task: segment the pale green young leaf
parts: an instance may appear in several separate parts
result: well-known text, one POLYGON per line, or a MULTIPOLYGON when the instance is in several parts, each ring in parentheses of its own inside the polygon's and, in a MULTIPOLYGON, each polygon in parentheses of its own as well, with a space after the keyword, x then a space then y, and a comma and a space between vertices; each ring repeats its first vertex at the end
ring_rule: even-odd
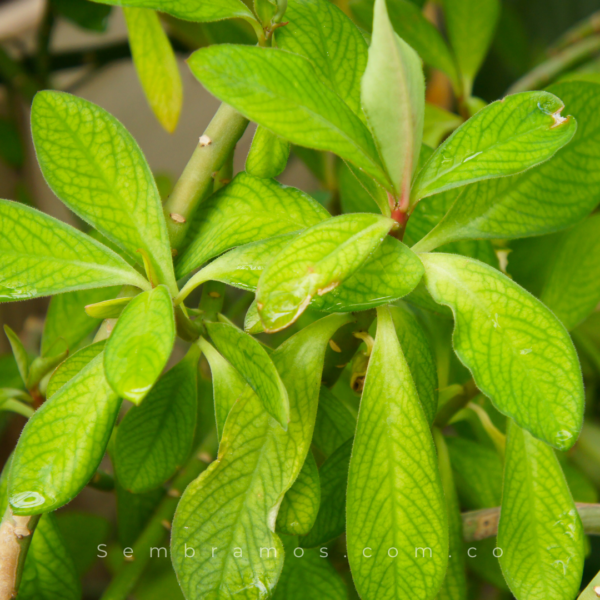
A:
POLYGON ((449 77, 455 89, 460 89, 459 77, 454 57, 439 31, 424 15, 420 7, 408 0, 395 0, 389 3, 388 10, 391 23, 397 34, 416 51, 426 64, 442 71, 449 77))
POLYGON ((600 301, 600 215, 596 214, 590 217, 566 233, 561 239, 555 253, 541 292, 540 299, 563 323, 568 330, 572 330, 591 314, 600 301))
POLYGON ((248 309, 245 316, 244 323, 244 331, 252 335, 264 332, 264 327, 263 327, 259 317, 256 299, 254 299, 248 309))
POLYGON ((234 403, 246 393, 245 389, 248 385, 244 379, 236 369, 207 341, 201 337, 198 343, 210 366, 212 379, 213 396, 215 416, 218 438, 222 439, 223 429, 228 416, 234 403))
POLYGON ((150 259, 160 281, 174 291, 175 285, 170 244, 163 213, 161 201, 152 173, 137 143, 120 122, 102 108, 83 99, 62 92, 44 91, 37 94, 33 102, 31 122, 33 139, 41 170, 50 188, 68 207, 112 241, 123 248, 141 264, 142 260, 138 251, 143 250, 150 259))
POLYGON ((584 535, 581 520, 554 452, 551 448, 511 422, 509 426, 506 454, 502 508, 498 530, 498 546, 502 548, 503 554, 499 559, 502 571, 511 590, 518 600, 572 600, 579 590, 583 568, 584 554, 584 535))
POLYGON ((95 472, 105 452, 121 403, 120 398, 112 391, 104 375, 103 358, 101 353, 95 358, 36 411, 23 430, 15 451, 9 478, 9 500, 15 514, 24 515, 38 514, 55 510, 72 500, 88 482, 95 472))
POLYGON ((93 0, 104 4, 152 9, 169 14, 180 19, 198 22, 210 22, 234 18, 239 18, 255 20, 251 10, 240 0, 215 0, 208 2, 193 0, 93 0))
POLYGON ((471 510, 496 507, 500 505, 502 490, 502 476, 503 468, 501 459, 495 450, 478 442, 469 439, 457 437, 446 438, 446 440, 454 475, 454 480, 462 505, 471 510))
POLYGON ((470 97, 472 83, 488 51, 500 13, 500 0, 443 0, 442 2, 449 38, 463 78, 464 92, 465 97, 470 97))
POLYGON ((0 300, 9 301, 21 300, 71 291, 119 285, 132 285, 146 290, 149 282, 111 250, 76 229, 23 204, 0 199, 0 296, 0 300))
POLYGON ((435 428, 433 431, 438 457, 439 471, 447 507, 449 532, 449 559, 445 579, 435 600, 467 600, 467 586, 465 556, 465 549, 463 539, 463 526, 458 498, 452 473, 450 458, 444 437, 439 429, 435 428))
POLYGON ((315 523, 310 531, 300 539, 300 544, 305 548, 318 547, 336 538, 344 532, 346 527, 346 493, 348 481, 348 472, 353 443, 353 439, 349 438, 334 451, 321 466, 319 473, 321 488, 321 502, 315 523))
POLYGON ((380 245, 388 232, 397 224, 388 218, 370 214, 354 214, 336 217, 309 228, 289 243, 267 267, 260 277, 256 293, 258 312, 266 331, 273 332, 287 327, 300 316, 313 297, 325 295, 351 276, 380 245))
POLYGON ((197 404, 197 374, 200 351, 197 345, 193 345, 185 358, 163 375, 152 388, 142 405, 129 410, 117 429, 113 458, 117 477, 124 488, 133 493, 142 493, 158 487, 170 478, 183 463, 191 451, 196 424, 197 404))
POLYGON ((159 286, 151 291, 140 294, 129 303, 121 315, 105 347, 104 362, 107 379, 114 390, 119 396, 139 405, 155 383, 166 365, 171 353, 175 339, 175 326, 173 306, 166 286, 159 286))
POLYGON ((423 410, 430 425, 433 423, 438 407, 438 384, 436 360, 429 339, 411 311, 403 306, 394 306, 389 309, 399 341, 417 391, 423 410))
POLYGON ((4 326, 4 330, 7 337, 20 375, 23 383, 27 383, 30 365, 29 356, 19 337, 6 323, 4 326))
POLYGON ((81 349, 70 356, 62 363, 59 365, 52 375, 46 387, 46 394, 48 399, 52 396, 69 381, 76 375, 104 349, 105 340, 102 340, 81 349))
POLYGON ((423 143, 436 149, 443 140, 463 123, 463 118, 440 107, 434 104, 427 102, 425 106, 424 122, 423 143))
POLYGON ((344 315, 331 315, 306 327, 275 350, 271 356, 288 391, 290 404, 290 421, 287 433, 264 410, 262 403, 250 388, 233 406, 224 428, 218 459, 196 480, 187 488, 179 503, 173 526, 172 555, 174 566, 184 593, 190 599, 243 595, 249 598, 259 598, 272 593, 281 572, 283 560, 282 541, 273 533, 278 508, 284 494, 292 485, 302 467, 308 452, 316 415, 321 373, 327 342, 338 328, 350 320, 344 315), (185 547, 196 549, 195 559, 185 558, 185 547), (209 547, 218 547, 213 557, 205 550, 209 547))
POLYGON ((386 188, 390 185, 381 165, 375 144, 367 128, 337 94, 324 85, 309 61, 298 55, 276 49, 230 45, 220 45, 201 49, 192 54, 188 62, 193 73, 210 92, 221 100, 228 103, 246 117, 292 143, 318 150, 330 151, 351 162, 374 178, 386 188))
POLYGON ((584 396, 580 367, 574 347, 564 327, 544 305, 497 270, 475 260, 449 254, 434 253, 420 255, 425 267, 425 283, 435 301, 450 307, 454 313, 455 325, 453 344, 458 357, 472 372, 477 386, 501 412, 511 417, 535 436, 562 450, 570 448, 577 440, 583 419, 584 396))
POLYGON ((321 502, 321 489, 318 469, 313 454, 309 451, 302 468, 292 486, 286 493, 281 503, 277 516, 276 527, 278 532, 290 535, 302 535, 308 533, 314 524, 321 502))
POLYGON ((79 600, 81 596, 81 586, 75 566, 53 514, 43 514, 37 526, 26 557, 18 598, 24 600, 79 600))
POLYGON ((597 600, 598 596, 597 592, 600 587, 600 571, 590 582, 588 585, 579 596, 577 600, 597 600))
POLYGON ((246 161, 246 172, 255 177, 270 179, 278 176, 285 170, 290 152, 290 143, 260 126, 257 127, 246 161))
POLYGON ((440 145, 418 174, 411 192, 411 201, 413 205, 425 197, 481 180, 517 174, 549 159, 572 139, 577 129, 577 122, 573 116, 565 117, 559 115, 565 106, 562 100, 547 92, 540 91, 515 94, 493 103, 481 110, 462 125, 445 141, 440 145))
POLYGON ((392 302, 409 294, 417 285, 423 276, 423 268, 417 256, 406 246, 398 240, 387 235, 381 244, 353 275, 325 295, 313 297, 309 305, 318 310, 326 312, 343 312, 364 310, 392 302))
POLYGON ((418 163, 423 131, 425 96, 425 85, 421 60, 414 50, 395 33, 389 19, 385 0, 375 0, 373 31, 367 66, 361 82, 361 95, 362 105, 396 195, 401 198, 401 202, 408 202, 412 177, 418 163))
POLYGON ((297 538, 293 537, 284 538, 285 560, 280 578, 273 595, 273 600, 304 600, 308 598, 322 600, 348 600, 348 591, 340 575, 323 553, 315 550, 305 550, 297 546, 297 538))
POLYGON ((85 313, 94 319, 118 318, 124 309, 134 297, 132 295, 127 297, 120 297, 91 304, 85 305, 85 313))
POLYGON ((41 356, 55 356, 66 350, 73 352, 78 346, 100 323, 99 319, 104 317, 98 316, 94 318, 87 313, 86 306, 90 304, 106 301, 110 298, 114 298, 118 292, 118 288, 102 288, 70 292, 55 296, 51 299, 44 324, 41 345, 41 356))
POLYGON ((8 506, 8 481, 11 463, 13 454, 11 453, 8 458, 1 471, 0 476, 0 512, 3 516, 8 506))
POLYGON ((428 251, 449 242, 466 239, 511 239, 554 232, 579 222, 597 205, 600 192, 600 86, 592 83, 570 82, 551 86, 549 90, 563 101, 578 123, 577 131, 572 141, 560 150, 552 160, 532 168, 518 175, 483 181, 447 192, 454 198, 449 203, 452 207, 448 214, 417 247, 421 251, 428 251))
POLYGON ((315 200, 300 190, 244 173, 239 173, 230 184, 202 203, 190 226, 189 238, 190 242, 182 255, 177 261, 177 276, 181 277, 201 266, 208 260, 233 247, 310 227, 330 217, 329 213, 315 200))
POLYGON ((221 354, 237 369, 244 379, 259 397, 265 409, 283 428, 287 429, 289 418, 289 405, 288 394, 271 358, 262 345, 251 336, 232 325, 224 323, 212 323, 206 322, 206 328, 214 344, 221 354))
POLYGON ((448 529, 446 509, 432 436, 407 364, 398 341, 389 308, 378 308, 377 336, 370 359, 359 412, 357 429, 350 463, 346 514, 348 554, 354 581, 361 597, 382 600, 412 597, 429 598, 437 592, 442 583, 448 560, 448 529))
POLYGON ((363 119, 360 96, 360 82, 366 66, 368 49, 363 35, 353 22, 334 4, 326 0, 289 0, 285 14, 286 26, 275 30, 275 39, 278 47, 306 58, 310 61, 321 81, 340 97, 356 115, 363 119))
POLYGON ((127 26, 129 43, 135 67, 149 104, 161 125, 171 134, 176 128, 182 107, 183 97, 182 84, 176 58, 168 38, 155 11, 144 8, 134 8, 130 7, 123 10, 127 26))
POLYGON ((343 402, 338 399, 329 389, 323 386, 320 391, 318 411, 312 441, 314 445, 325 457, 329 457, 345 442, 354 436, 356 425, 356 418, 343 402))

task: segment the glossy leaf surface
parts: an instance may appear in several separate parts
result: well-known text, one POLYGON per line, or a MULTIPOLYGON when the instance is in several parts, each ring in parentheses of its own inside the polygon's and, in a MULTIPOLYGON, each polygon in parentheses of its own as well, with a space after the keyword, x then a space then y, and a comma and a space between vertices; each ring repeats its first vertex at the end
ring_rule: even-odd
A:
POLYGON ((498 544, 504 551, 499 560, 507 583, 518 600, 569 600, 575 597, 579 589, 584 559, 583 526, 557 459, 552 449, 511 422, 508 435, 501 516, 498 531, 498 544))
POLYGON ((349 472, 347 504, 347 525, 348 555, 355 583, 362 598, 380 600, 410 597, 432 597, 442 584, 448 558, 448 536, 446 508, 437 465, 437 458, 429 427, 394 329, 393 321, 388 308, 378 308, 377 336, 370 359, 361 403, 349 472), (431 548, 431 557, 424 549, 422 553, 417 548, 431 548))
POLYGON ((478 388, 489 398, 500 411, 512 418, 537 437, 562 450, 570 448, 577 440, 583 417, 583 388, 580 368, 574 347, 564 327, 544 305, 497 270, 472 259, 446 254, 435 253, 420 255, 426 270, 425 280, 428 289, 436 302, 451 307, 455 318, 453 341, 454 348, 461 361, 471 370, 478 388))
POLYGON ((74 228, 31 208, 15 202, 0 200, 0 264, 0 300, 15 301, 77 290, 128 284, 147 289, 148 283, 143 277, 112 251, 74 228))
POLYGON ((15 451, 9 479, 9 500, 15 514, 28 515, 52 511, 64 505, 77 495, 94 474, 102 458, 120 407, 121 401, 110 387, 104 375, 103 356, 98 355, 38 410, 25 426, 15 451))
POLYGON ((197 402, 197 373, 200 354, 198 347, 194 345, 183 360, 173 367, 157 381, 141 406, 130 409, 118 427, 114 451, 114 459, 117 476, 121 485, 130 492, 143 493, 159 486, 169 479, 184 462, 192 448, 196 424, 197 402))
POLYGON ((145 251, 152 263, 161 282, 173 289, 175 285, 170 245, 159 194, 151 171, 138 145, 121 123, 100 107, 80 98, 62 92, 44 91, 36 95, 32 108, 32 134, 39 164, 47 183, 54 192, 68 207, 112 241, 123 248, 141 264, 140 249, 145 251))
POLYGON ((395 222, 388 218, 366 214, 354 214, 330 219, 305 231, 286 246, 262 274, 257 289, 257 305, 259 314, 266 331, 279 331, 294 322, 302 313, 313 297, 325 295, 352 275, 379 246, 395 222))
POLYGON ((486 106, 457 129, 446 141, 441 144, 418 174, 411 193, 413 204, 425 197, 477 181, 516 174, 548 160, 572 139, 577 128, 577 122, 573 116, 565 117, 560 114, 564 107, 562 100, 547 92, 525 92, 512 95, 486 106))
POLYGON ((107 379, 117 395, 139 405, 160 375, 170 356, 175 339, 175 327, 172 301, 165 286, 159 286, 149 292, 144 292, 133 299, 124 310, 106 344, 104 360, 107 379))

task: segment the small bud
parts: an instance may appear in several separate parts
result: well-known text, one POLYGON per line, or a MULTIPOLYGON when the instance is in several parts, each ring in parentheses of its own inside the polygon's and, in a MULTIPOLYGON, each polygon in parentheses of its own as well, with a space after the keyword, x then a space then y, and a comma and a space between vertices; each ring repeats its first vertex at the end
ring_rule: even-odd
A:
POLYGON ((341 353, 342 351, 338 344, 332 339, 329 342, 329 344, 331 348, 334 352, 341 353))

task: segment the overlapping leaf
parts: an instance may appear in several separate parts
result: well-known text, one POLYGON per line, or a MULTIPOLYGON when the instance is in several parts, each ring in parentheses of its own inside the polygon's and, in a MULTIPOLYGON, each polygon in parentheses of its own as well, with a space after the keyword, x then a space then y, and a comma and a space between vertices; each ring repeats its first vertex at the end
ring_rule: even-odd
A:
POLYGON ((136 493, 146 492, 159 486, 170 478, 184 462, 192 448, 196 423, 197 405, 197 372, 200 353, 198 346, 194 345, 183 360, 171 369, 157 381, 141 406, 130 409, 118 427, 114 451, 115 468, 120 484, 129 491, 136 493))
POLYGON ((246 171, 252 176, 270 179, 276 177, 282 173, 287 165, 290 149, 290 144, 286 141, 270 132, 259 125, 256 130, 248 156, 246 160, 246 171))
POLYGON ((140 404, 160 375, 170 356, 175 339, 175 326, 173 308, 169 292, 165 286, 159 286, 151 291, 140 294, 131 301, 121 315, 106 345, 104 356, 106 376, 111 386, 120 397, 127 399, 136 404, 140 404))
POLYGON ((437 458, 429 427, 396 335, 389 308, 378 308, 377 335, 369 363, 360 409, 349 472, 347 506, 347 534, 348 556, 357 590, 364 600, 381 600, 411 597, 429 598, 435 594, 442 583, 448 559, 448 532, 446 510, 437 464, 437 458))
POLYGON ((334 452, 345 442, 351 438, 354 434, 356 426, 356 418, 345 405, 326 387, 321 387, 319 399, 319 404, 313 437, 313 443, 324 456, 328 457, 334 452))
POLYGON ((305 328, 282 345, 271 355, 288 391, 290 403, 290 421, 287 433, 267 414, 258 398, 248 386, 246 394, 234 404, 225 426, 217 460, 194 482, 187 488, 178 506, 173 528, 172 553, 175 569, 185 594, 190 599, 209 598, 217 595, 234 596, 243 592, 245 596, 258 598, 272 592, 281 572, 283 559, 282 542, 273 532, 278 507, 284 493, 289 489, 303 465, 308 452, 316 414, 321 371, 327 342, 336 329, 348 321, 348 317, 332 315, 305 328), (196 559, 185 558, 185 548, 196 549, 196 559), (213 559, 208 547, 218 547, 213 559))
POLYGON ((100 107, 85 100, 62 92, 46 91, 37 94, 32 105, 32 134, 39 164, 47 183, 59 198, 73 211, 107 237, 141 262, 139 250, 143 250, 152 262, 161 283, 167 284, 173 292, 175 287, 170 245, 159 194, 151 171, 138 145, 122 124, 100 107))
POLYGON ((508 435, 501 516, 498 531, 498 544, 503 552, 499 560, 503 573, 512 592, 518 600, 572 600, 579 590, 584 560, 584 541, 583 526, 556 457, 552 449, 511 422, 508 435))
POLYGON ((301 146, 334 152, 374 177, 385 187, 389 187, 389 182, 382 169, 376 147, 366 126, 338 96, 324 85, 309 61, 299 55, 270 48, 247 47, 232 45, 221 45, 198 50, 189 59, 190 68, 199 81, 214 95, 232 106, 246 117, 285 139, 301 146))
POLYGON ((310 196, 294 188, 280 185, 276 182, 259 178, 246 173, 239 173, 232 182, 201 205, 191 225, 188 237, 191 242, 177 262, 177 275, 181 277, 228 249, 245 244, 310 227, 330 217, 329 213, 310 196))
POLYGON ((9 500, 15 514, 26 515, 48 512, 64 505, 77 495, 94 474, 104 454, 121 402, 117 395, 111 389, 104 375, 103 358, 101 353, 38 409, 25 427, 15 451, 9 479, 9 500))
POLYGON ((34 209, 15 202, 0 200, 0 294, 0 300, 21 300, 76 290, 121 285, 132 285, 146 289, 149 283, 137 272, 111 250, 75 229, 34 209))
POLYGON ((500 410, 536 436, 559 449, 571 448, 578 437, 583 417, 583 388, 579 363, 572 343, 564 327, 544 305, 498 271, 475 260, 448 254, 433 253, 420 255, 426 270, 425 280, 428 290, 437 302, 451 307, 455 318, 455 328, 453 338, 454 349, 461 360, 472 372, 477 386, 500 410))
POLYGON ((422 198, 477 181, 516 174, 548 160, 572 139, 578 124, 573 116, 566 117, 559 115, 564 107, 562 100, 547 92, 525 92, 512 95, 491 104, 481 110, 455 131, 446 141, 441 144, 418 174, 411 192, 411 203, 415 204, 422 198))

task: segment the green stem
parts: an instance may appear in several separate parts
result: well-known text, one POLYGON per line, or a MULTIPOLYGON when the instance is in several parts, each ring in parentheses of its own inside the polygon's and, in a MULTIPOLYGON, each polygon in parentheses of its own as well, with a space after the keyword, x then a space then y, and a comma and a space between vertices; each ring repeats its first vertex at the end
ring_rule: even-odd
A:
POLYGON ((42 22, 38 30, 37 37, 36 67, 37 77, 42 89, 50 87, 49 83, 50 61, 50 46, 55 17, 51 1, 47 3, 42 22))
POLYGON ((89 482, 88 485, 90 487, 96 489, 100 491, 110 491, 114 490, 115 486, 115 482, 113 476, 106 472, 101 469, 97 469, 96 473, 89 482))
POLYGON ((203 286, 201 299, 199 304, 199 308, 202 312, 202 316, 203 320, 213 321, 217 321, 217 316, 222 310, 226 288, 225 284, 217 281, 208 281, 203 286))
POLYGON ((164 209, 172 247, 176 250, 181 249, 192 217, 201 201, 211 193, 213 188, 213 174, 219 171, 243 134, 248 124, 248 120, 227 104, 222 104, 219 108, 203 135, 170 196, 164 204, 164 209))
MULTIPOLYGON (((497 535, 500 516, 501 507, 495 507, 481 510, 467 512, 462 514, 464 540, 470 542, 482 540, 497 535)), ((595 504, 575 503, 581 518, 584 530, 587 535, 600 535, 600 504, 595 504)))
POLYGON ((165 544, 179 500, 186 487, 206 469, 212 460, 212 455, 216 449, 216 436, 212 436, 200 445, 192 455, 176 477, 148 523, 133 546, 133 560, 124 563, 103 594, 100 600, 126 600, 134 589, 150 559, 150 549, 165 544))
POLYGON ((600 51, 600 36, 593 36, 595 37, 586 38, 562 51, 541 64, 528 73, 511 86, 507 93, 508 94, 544 88, 562 74, 574 68, 593 57, 600 51))
POLYGON ((600 32, 600 10, 590 15, 565 32, 553 46, 547 51, 551 54, 554 54, 559 51, 564 49, 569 46, 595 34, 600 32))

